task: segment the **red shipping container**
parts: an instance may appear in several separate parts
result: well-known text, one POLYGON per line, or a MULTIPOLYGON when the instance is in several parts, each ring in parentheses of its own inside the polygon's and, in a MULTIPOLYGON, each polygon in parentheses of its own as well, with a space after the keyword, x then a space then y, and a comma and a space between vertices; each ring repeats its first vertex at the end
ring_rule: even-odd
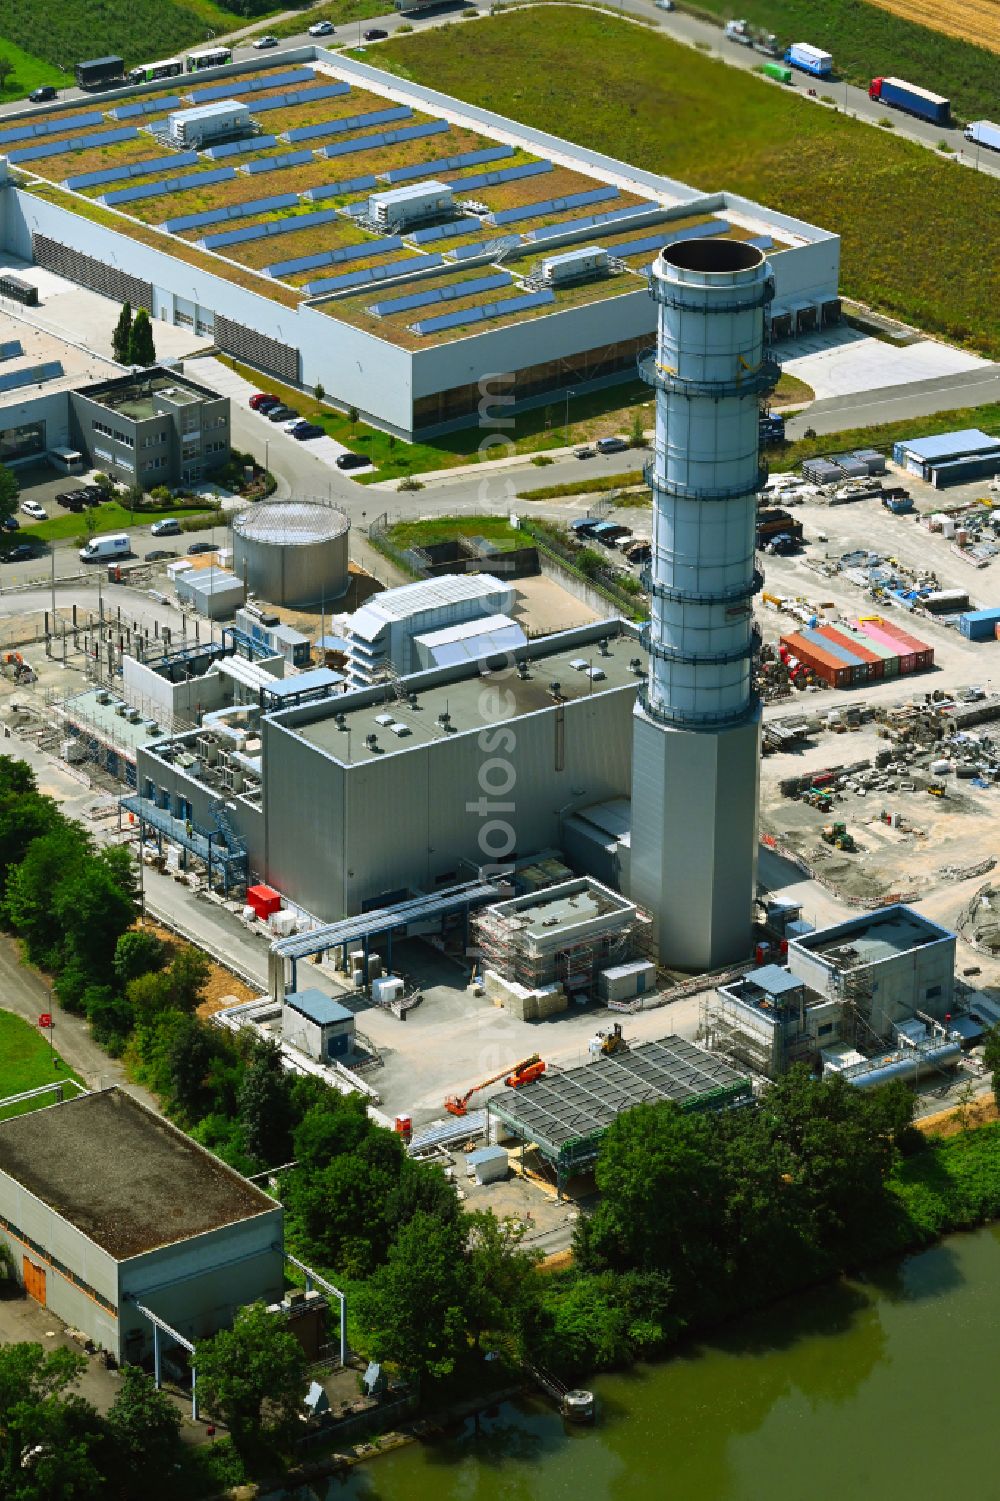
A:
POLYGON ((823 625, 817 628, 819 634, 851 652, 870 667, 867 676, 871 678, 881 678, 883 670, 882 659, 866 645, 858 634, 832 625, 823 625))
POLYGON ((845 687, 850 686, 852 667, 796 633, 792 633, 781 638, 783 644, 821 681, 832 687, 845 687))
POLYGON ((247 904, 251 906, 259 919, 265 920, 271 915, 281 910, 281 898, 278 892, 265 885, 257 885, 247 889, 246 898, 247 904))
MULTIPOLYGON (((918 657, 933 659, 933 650, 927 644, 908 633, 892 622, 880 617, 878 621, 870 622, 877 627, 878 631, 888 635, 894 641, 899 643, 901 648, 900 655, 914 655, 918 657)), ((867 627, 868 622, 861 622, 863 629, 867 627)))

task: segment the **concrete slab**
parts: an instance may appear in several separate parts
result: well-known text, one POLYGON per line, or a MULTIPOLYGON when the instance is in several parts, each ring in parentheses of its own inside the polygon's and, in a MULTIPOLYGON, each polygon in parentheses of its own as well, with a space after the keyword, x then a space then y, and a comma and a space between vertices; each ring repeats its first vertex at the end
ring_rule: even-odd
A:
POLYGON ((783 370, 810 385, 819 399, 884 389, 976 370, 990 365, 989 361, 928 338, 900 347, 860 333, 856 330, 842 326, 821 331, 798 340, 778 350, 783 370))

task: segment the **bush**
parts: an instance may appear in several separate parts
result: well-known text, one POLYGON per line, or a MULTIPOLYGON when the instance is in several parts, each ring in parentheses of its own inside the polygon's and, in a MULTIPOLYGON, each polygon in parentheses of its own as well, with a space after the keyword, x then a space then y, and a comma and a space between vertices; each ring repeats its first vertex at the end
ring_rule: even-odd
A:
POLYGON ((537 467, 544 467, 553 464, 554 461, 549 455, 542 454, 532 456, 530 462, 537 467))
POLYGON ((219 524, 219 518, 216 512, 206 512, 180 518, 180 525, 183 532, 196 532, 211 529, 219 524))
POLYGON ((157 502, 169 504, 173 499, 171 491, 167 486, 161 485, 153 488, 149 493, 151 499, 157 502))

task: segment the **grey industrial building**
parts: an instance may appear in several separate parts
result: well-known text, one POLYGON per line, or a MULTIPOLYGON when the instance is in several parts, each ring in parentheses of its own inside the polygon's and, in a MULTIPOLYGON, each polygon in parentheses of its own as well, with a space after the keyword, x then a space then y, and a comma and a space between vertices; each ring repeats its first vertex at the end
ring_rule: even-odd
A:
POLYGON ((328 922, 421 891, 433 891, 511 859, 559 846, 562 823, 575 807, 629 796, 632 764, 632 709, 646 661, 636 635, 622 620, 610 620, 531 641, 512 660, 502 657, 416 673, 397 689, 375 685, 298 706, 251 708, 137 751, 137 796, 126 805, 149 827, 205 853, 207 835, 220 830, 219 803, 225 798, 225 822, 245 851, 248 871, 314 916, 328 922))
POLYGON ((252 1301, 276 1302, 283 1292, 283 1212, 281 1206, 174 1126, 114 1087, 0 1122, 0 1235, 14 1255, 18 1277, 33 1298, 119 1360, 139 1361, 152 1349, 153 1326, 146 1309, 190 1341, 229 1325, 237 1308, 252 1301))
POLYGON ((230 401, 175 370, 156 367, 69 391, 71 440, 93 467, 130 486, 138 485, 147 490, 162 485, 172 487, 197 483, 228 462, 230 455, 230 401))

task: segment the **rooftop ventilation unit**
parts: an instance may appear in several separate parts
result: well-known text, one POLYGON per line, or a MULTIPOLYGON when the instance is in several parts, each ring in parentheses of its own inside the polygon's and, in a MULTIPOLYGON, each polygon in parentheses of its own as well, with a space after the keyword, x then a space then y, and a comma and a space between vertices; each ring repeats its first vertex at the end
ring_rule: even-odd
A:
POLYGON ((365 743, 369 750, 376 751, 378 748, 378 743, 377 734, 371 733, 366 736, 365 743))
POLYGON ((334 717, 336 728, 341 731, 346 731, 347 727, 346 716, 341 712, 337 712, 334 717))
POLYGON ((595 245, 578 248, 546 259, 542 262, 542 280, 545 285, 552 286, 599 277, 607 274, 609 267, 608 251, 595 245))
POLYGON ((548 691, 551 696, 556 699, 561 699, 562 695, 560 682, 554 681, 549 683, 548 687, 548 691))
POLYGON ((393 714, 385 712, 375 716, 375 723, 382 727, 390 727, 393 723, 393 714))
POLYGON ((519 678, 523 681, 529 680, 530 674, 527 661, 522 660, 517 663, 517 670, 519 678))
POLYGON ((446 732, 450 731, 452 727, 451 722, 451 714, 447 711, 441 711, 437 717, 437 723, 446 732))
POLYGON ((400 722, 394 722, 389 727, 390 731, 398 737, 404 737, 411 734, 411 730, 409 726, 400 722))
POLYGON ((629 662, 630 670, 637 676, 644 676, 644 666, 642 658, 638 657, 633 657, 629 662))

